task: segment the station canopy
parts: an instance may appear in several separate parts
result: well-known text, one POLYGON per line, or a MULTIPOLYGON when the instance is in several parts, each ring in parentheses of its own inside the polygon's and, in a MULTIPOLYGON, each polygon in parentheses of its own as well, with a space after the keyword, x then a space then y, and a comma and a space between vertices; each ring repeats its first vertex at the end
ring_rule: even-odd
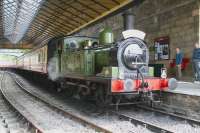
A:
POLYGON ((0 38, 5 38, 9 40, 12 44, 16 44, 24 42, 28 42, 37 45, 46 42, 51 38, 57 36, 64 36, 72 34, 100 19, 121 8, 133 2, 135 0, 0 0, 1 7, 0 28, 0 38))

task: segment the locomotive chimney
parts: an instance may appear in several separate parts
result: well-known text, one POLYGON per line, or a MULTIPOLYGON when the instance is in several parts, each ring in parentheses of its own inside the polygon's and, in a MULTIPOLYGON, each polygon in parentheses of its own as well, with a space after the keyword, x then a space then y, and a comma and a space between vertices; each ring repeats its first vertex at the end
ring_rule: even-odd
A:
POLYGON ((132 12, 131 10, 128 10, 124 12, 123 16, 124 30, 129 30, 134 29, 134 22, 135 16, 132 12))
POLYGON ((128 10, 123 13, 124 31, 122 33, 124 39, 126 39, 132 37, 136 37, 141 39, 144 40, 146 34, 143 32, 139 30, 137 30, 134 28, 135 16, 136 15, 134 15, 132 10, 128 10))

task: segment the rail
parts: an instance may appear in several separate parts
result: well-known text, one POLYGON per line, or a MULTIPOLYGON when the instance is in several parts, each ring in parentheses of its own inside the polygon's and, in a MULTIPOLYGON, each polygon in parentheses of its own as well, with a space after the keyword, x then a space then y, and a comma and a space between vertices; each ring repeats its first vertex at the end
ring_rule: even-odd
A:
POLYGON ((184 116, 179 115, 172 113, 171 113, 164 111, 154 108, 145 106, 138 105, 135 107, 140 108, 142 108, 140 109, 151 111, 165 115, 169 115, 167 116, 175 118, 177 119, 186 121, 190 124, 193 125, 194 124, 200 126, 200 120, 195 119, 184 116))
POLYGON ((38 125, 34 124, 30 118, 26 117, 25 112, 21 109, 18 108, 22 108, 14 103, 16 102, 11 99, 4 91, 5 88, 3 84, 4 72, 3 75, 2 75, 0 80, 1 84, 0 89, 1 92, 3 97, 9 105, 11 105, 12 108, 16 110, 16 112, 22 116, 28 123, 29 127, 31 127, 31 130, 35 133, 43 133, 46 131, 38 125))
POLYGON ((119 116, 120 119, 128 120, 129 121, 133 124, 135 125, 139 125, 143 126, 148 129, 154 132, 159 133, 172 133, 174 132, 167 129, 165 129, 154 124, 152 124, 148 122, 146 122, 142 120, 136 119, 138 118, 131 117, 127 115, 112 111, 112 113, 118 116, 119 116))
POLYGON ((46 104, 50 107, 58 111, 63 113, 65 116, 69 117, 73 120, 82 124, 82 125, 86 125, 90 127, 96 131, 99 132, 108 133, 112 133, 112 132, 102 127, 101 127, 98 125, 78 116, 76 116, 76 115, 66 111, 59 107, 59 105, 56 105, 52 103, 49 101, 45 100, 41 97, 35 94, 34 94, 25 88, 22 84, 13 74, 9 73, 14 80, 17 85, 24 91, 30 95, 36 98, 46 104))

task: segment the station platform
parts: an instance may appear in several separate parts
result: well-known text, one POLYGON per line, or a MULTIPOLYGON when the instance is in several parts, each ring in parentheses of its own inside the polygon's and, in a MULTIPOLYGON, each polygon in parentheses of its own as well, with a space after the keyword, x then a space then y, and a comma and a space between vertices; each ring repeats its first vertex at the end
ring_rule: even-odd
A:
POLYGON ((189 82, 179 81, 178 83, 178 87, 174 90, 168 90, 167 92, 175 93, 179 94, 183 94, 196 96, 200 96, 200 83, 198 82, 189 82))
POLYGON ((162 104, 158 105, 158 108, 174 113, 179 114, 190 117, 200 120, 200 103, 199 105, 200 97, 200 83, 189 82, 179 81, 178 83, 178 87, 174 90, 169 90, 164 92, 162 98, 162 104))

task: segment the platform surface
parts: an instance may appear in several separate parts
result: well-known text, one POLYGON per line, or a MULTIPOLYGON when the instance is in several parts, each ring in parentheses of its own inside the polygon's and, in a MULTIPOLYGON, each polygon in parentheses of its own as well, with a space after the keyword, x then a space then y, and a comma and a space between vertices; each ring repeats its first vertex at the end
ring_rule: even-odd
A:
POLYGON ((182 94, 192 95, 196 96, 200 96, 200 83, 187 82, 179 81, 178 83, 178 87, 174 90, 168 90, 167 92, 177 93, 182 94))

